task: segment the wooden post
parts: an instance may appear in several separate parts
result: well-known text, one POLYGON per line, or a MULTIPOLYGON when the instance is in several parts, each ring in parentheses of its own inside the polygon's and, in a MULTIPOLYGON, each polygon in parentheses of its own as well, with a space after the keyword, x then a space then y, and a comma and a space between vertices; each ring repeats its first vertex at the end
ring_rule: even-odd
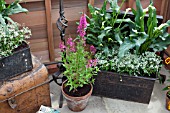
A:
POLYGON ((160 13, 163 17, 164 18, 163 22, 165 22, 170 19, 170 12, 169 14, 170 6, 170 1, 168 0, 162 0, 161 11, 161 13, 160 13))
POLYGON ((55 59, 54 43, 53 36, 52 20, 51 13, 51 0, 45 0, 46 15, 47 25, 48 39, 48 43, 49 53, 50 61, 54 61, 55 59))
POLYGON ((94 6, 94 0, 86 0, 88 1, 87 4, 87 15, 90 16, 90 12, 88 8, 88 4, 92 4, 90 5, 94 6))

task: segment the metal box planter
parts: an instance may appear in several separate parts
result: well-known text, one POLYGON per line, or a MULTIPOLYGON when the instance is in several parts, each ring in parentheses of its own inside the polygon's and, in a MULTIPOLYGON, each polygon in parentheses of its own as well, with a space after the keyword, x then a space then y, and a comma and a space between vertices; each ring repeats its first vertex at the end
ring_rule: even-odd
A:
POLYGON ((152 92, 156 78, 154 78, 138 77, 125 75, 112 72, 104 71, 102 71, 98 73, 98 76, 96 76, 93 93, 93 95, 106 97, 116 99, 120 99, 124 100, 131 101, 148 104, 150 100, 152 92))
POLYGON ((28 44, 24 43, 23 43, 13 54, 7 57, 1 58, 0 61, 0 81, 5 80, 7 79, 23 73, 32 69, 33 68, 32 64, 32 60, 30 52, 30 48, 28 44))

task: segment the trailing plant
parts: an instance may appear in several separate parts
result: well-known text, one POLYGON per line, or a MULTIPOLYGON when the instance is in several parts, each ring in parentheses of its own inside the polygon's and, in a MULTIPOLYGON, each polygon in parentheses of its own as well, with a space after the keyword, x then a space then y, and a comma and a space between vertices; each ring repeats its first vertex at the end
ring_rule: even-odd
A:
POLYGON ((60 44, 60 46, 62 53, 61 52, 62 59, 64 63, 64 67, 66 68, 66 71, 64 71, 64 75, 67 77, 67 81, 66 86, 69 86, 69 91, 73 91, 73 92, 77 91, 78 86, 79 87, 82 87, 87 84, 94 83, 94 79, 93 76, 96 75, 97 75, 98 69, 96 66, 97 64, 97 59, 93 58, 92 56, 95 54, 96 50, 94 47, 95 46, 90 46, 90 52, 86 51, 85 49, 86 45, 86 41, 84 37, 85 33, 86 34, 85 30, 87 25, 86 18, 85 14, 83 14, 80 20, 80 21, 77 32, 80 34, 73 40, 72 38, 68 38, 67 42, 67 46, 64 45, 62 41, 60 44))
POLYGON ((136 54, 141 54, 147 51, 155 51, 153 52, 162 51, 164 48, 165 50, 170 43, 170 34, 167 33, 167 29, 166 28, 170 26, 170 20, 165 23, 160 25, 159 27, 157 24, 158 22, 156 14, 156 9, 153 5, 153 1, 146 9, 143 9, 141 4, 140 1, 141 0, 136 0, 136 10, 132 9, 132 11, 135 16, 135 22, 129 24, 133 24, 131 29, 132 29, 131 33, 130 33, 129 37, 127 37, 123 40, 118 41, 122 43, 120 43, 119 53, 119 57, 123 57, 127 51, 131 50, 136 54), (145 18, 147 11, 148 13, 148 17, 147 21, 144 20, 144 16, 145 18))
POLYGON ((21 26, 17 23, 10 23, 6 25, 0 24, 0 58, 9 56, 10 55, 15 51, 13 50, 17 48, 23 43, 21 42, 26 42, 26 39, 30 38, 31 34, 31 30, 27 27, 23 27, 21 26))
POLYGON ((89 4, 88 6, 91 14, 91 18, 89 17, 87 17, 89 23, 87 26, 87 33, 88 31, 87 38, 87 43, 93 44, 97 49, 99 51, 103 51, 106 56, 110 55, 109 54, 109 51, 112 51, 112 48, 119 48, 119 44, 121 44, 125 36, 126 38, 127 33, 126 31, 124 32, 122 31, 130 25, 122 23, 133 23, 129 18, 125 19, 125 17, 127 13, 130 9, 127 9, 122 19, 118 18, 120 13, 120 9, 125 1, 126 0, 123 0, 121 6, 120 4, 120 8, 117 3, 117 0, 105 0, 101 9, 99 8, 93 7, 93 6, 89 4), (110 8, 108 9, 107 10, 107 5, 110 5, 110 8), (109 14, 108 11, 111 11, 109 14))
POLYGON ((9 21, 13 23, 13 20, 8 16, 15 14, 23 12, 28 12, 28 10, 24 8, 22 8, 22 6, 18 3, 22 0, 16 0, 10 4, 8 6, 5 1, 6 0, 0 0, 0 24, 4 24, 2 25, 6 24, 7 21, 9 21))
POLYGON ((110 71, 121 73, 126 73, 132 76, 147 76, 155 77, 157 76, 154 76, 159 74, 159 71, 162 65, 161 64, 161 57, 157 56, 154 52, 146 52, 141 55, 139 55, 133 54, 128 52, 125 56, 119 59, 118 55, 118 51, 113 49, 113 51, 109 54, 111 55, 107 57, 103 55, 103 52, 98 52, 96 55, 97 59, 99 59, 98 62, 98 66, 101 70, 110 71))

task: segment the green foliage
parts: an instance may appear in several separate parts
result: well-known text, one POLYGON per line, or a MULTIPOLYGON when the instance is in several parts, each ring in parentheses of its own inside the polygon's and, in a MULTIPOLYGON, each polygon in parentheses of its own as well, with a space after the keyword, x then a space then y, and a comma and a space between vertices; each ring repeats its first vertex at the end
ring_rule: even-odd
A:
POLYGON ((6 21, 12 22, 13 24, 13 20, 8 16, 15 14, 23 12, 28 12, 28 10, 24 8, 21 8, 23 7, 19 4, 20 0, 16 0, 7 6, 6 7, 6 3, 5 0, 1 0, 0 3, 0 23, 4 25, 6 24, 6 21))
POLYGON ((78 87, 83 87, 83 85, 87 84, 94 83, 94 79, 93 76, 96 75, 99 70, 96 66, 97 60, 92 60, 91 53, 87 51, 85 51, 85 47, 84 42, 81 37, 77 37, 74 41, 75 44, 72 45, 76 45, 75 48, 76 51, 72 51, 71 47, 68 45, 67 44, 66 52, 67 54, 65 58, 65 53, 61 53, 64 64, 64 66, 66 69, 66 71, 64 71, 64 75, 67 77, 67 81, 66 86, 68 86, 70 87, 69 91, 71 91, 75 92, 76 91, 78 87))
POLYGON ((113 46, 115 47, 113 48, 118 48, 124 38, 127 34, 127 32, 122 32, 123 30, 129 26, 128 23, 134 23, 129 19, 125 19, 126 14, 129 10, 128 8, 122 19, 118 19, 118 15, 120 14, 120 9, 125 1, 126 0, 123 0, 123 1, 120 7, 118 6, 117 1, 118 0, 105 0, 101 9, 97 8, 94 7, 89 4, 88 6, 92 17, 93 18, 87 17, 89 23, 87 27, 87 33, 88 31, 87 38, 87 43, 93 44, 97 49, 99 51, 104 51, 104 53, 107 57, 109 55, 109 51, 112 51, 113 46), (106 6, 109 4, 110 6, 109 10, 113 12, 109 13, 108 14, 106 6), (122 24, 123 22, 127 24, 122 24))
POLYGON ((133 24, 132 30, 130 36, 123 41, 122 45, 120 45, 119 52, 119 57, 123 57, 129 50, 133 50, 135 54, 141 54, 147 51, 155 51, 153 52, 161 51, 164 49, 168 48, 167 47, 170 43, 170 34, 168 34, 166 28, 170 26, 170 20, 166 23, 162 24, 159 26, 157 26, 158 21, 156 17, 156 8, 154 7, 152 1, 151 4, 145 9, 143 9, 141 4, 140 1, 141 0, 136 0, 136 5, 137 9, 135 12, 134 8, 132 11, 135 16, 135 24, 133 24), (147 11, 149 15, 147 22, 144 21, 144 18, 146 14, 147 11))
POLYGON ((30 38, 31 34, 31 31, 27 28, 29 27, 22 27, 15 23, 16 24, 10 24, 4 25, 0 24, 0 58, 9 56, 10 55, 14 52, 12 51, 23 43, 22 42, 27 41, 24 39, 30 38))

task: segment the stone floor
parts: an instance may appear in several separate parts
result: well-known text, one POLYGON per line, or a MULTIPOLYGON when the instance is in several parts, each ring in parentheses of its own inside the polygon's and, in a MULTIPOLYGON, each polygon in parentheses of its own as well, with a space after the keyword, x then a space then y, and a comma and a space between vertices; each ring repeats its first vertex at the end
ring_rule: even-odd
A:
MULTIPOLYGON (((84 111, 76 113, 170 113, 170 111, 167 111, 165 107, 165 92, 163 91, 162 90, 166 83, 162 85, 157 82, 159 81, 156 81, 152 94, 151 100, 149 104, 144 104, 133 102, 124 101, 122 100, 112 99, 101 97, 92 96, 89 100, 88 106, 87 107, 84 111)), ((75 113, 68 109, 65 100, 62 108, 60 108, 58 106, 58 102, 60 91, 60 87, 55 84, 56 83, 51 83, 50 85, 51 93, 52 107, 58 110, 62 113, 75 113)), ((170 75, 170 73, 164 69, 163 70, 162 68, 161 73, 168 75, 170 75)))

